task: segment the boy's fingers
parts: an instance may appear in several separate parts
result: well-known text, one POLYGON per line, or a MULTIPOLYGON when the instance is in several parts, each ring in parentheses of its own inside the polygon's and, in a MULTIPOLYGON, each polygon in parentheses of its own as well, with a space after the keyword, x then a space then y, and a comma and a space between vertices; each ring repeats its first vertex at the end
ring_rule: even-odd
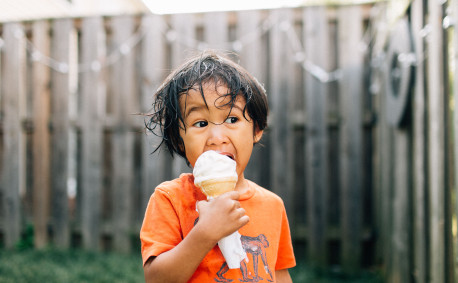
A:
POLYGON ((234 201, 234 208, 237 209, 241 208, 240 202, 235 200, 234 201))
POLYGON ((249 224, 247 223, 251 220, 250 219, 248 215, 243 215, 245 216, 242 216, 239 220, 242 225, 240 226, 242 227, 247 224, 249 224))
POLYGON ((234 200, 239 200, 240 198, 240 193, 237 191, 232 191, 231 194, 232 192, 232 196, 234 200))
POLYGON ((246 215, 246 213, 245 209, 240 207, 240 208, 237 209, 238 214, 239 212, 240 218, 241 218, 246 215))
POLYGON ((220 197, 226 197, 234 200, 238 200, 240 197, 240 193, 236 191, 229 191, 231 192, 227 192, 221 195, 220 197))

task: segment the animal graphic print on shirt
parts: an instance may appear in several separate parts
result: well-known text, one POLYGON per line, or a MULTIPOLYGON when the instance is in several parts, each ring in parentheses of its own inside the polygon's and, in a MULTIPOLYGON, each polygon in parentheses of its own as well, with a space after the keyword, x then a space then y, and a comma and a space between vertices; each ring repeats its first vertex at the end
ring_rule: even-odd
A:
MULTIPOLYGON (((260 258, 262 262, 262 266, 265 272, 267 277, 265 279, 270 282, 273 282, 273 276, 271 271, 267 263, 265 248, 269 247, 269 242, 264 234, 261 234, 256 237, 241 236, 242 245, 244 249, 247 254, 251 254, 251 260, 247 263, 252 265, 254 271, 254 275, 250 272, 246 262, 241 260, 241 265, 240 269, 242 273, 243 279, 240 279, 240 282, 258 282, 264 279, 259 273, 260 264, 259 259, 260 258)), ((217 273, 218 278, 213 279, 217 282, 231 282, 234 280, 223 277, 224 275, 229 269, 225 261, 217 273)))

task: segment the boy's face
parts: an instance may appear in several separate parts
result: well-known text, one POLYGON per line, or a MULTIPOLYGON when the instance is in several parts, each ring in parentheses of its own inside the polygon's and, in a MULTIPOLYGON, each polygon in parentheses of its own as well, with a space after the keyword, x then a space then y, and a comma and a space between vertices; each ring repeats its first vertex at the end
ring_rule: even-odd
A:
POLYGON ((180 101, 180 107, 185 123, 186 130, 180 129, 180 135, 183 140, 185 148, 184 149, 187 159, 193 168, 198 157, 204 152, 209 150, 213 150, 229 156, 235 160, 237 164, 237 174, 242 178, 244 170, 248 163, 253 149, 253 145, 261 139, 263 131, 254 131, 254 124, 251 118, 246 114, 248 121, 243 117, 243 112, 246 102, 243 96, 238 96, 232 110, 229 105, 223 106, 230 101, 230 97, 223 98, 222 96, 228 93, 227 87, 223 85, 218 86, 215 90, 214 84, 203 84, 203 91, 207 105, 205 103, 198 89, 191 89, 188 93, 181 96, 180 101))

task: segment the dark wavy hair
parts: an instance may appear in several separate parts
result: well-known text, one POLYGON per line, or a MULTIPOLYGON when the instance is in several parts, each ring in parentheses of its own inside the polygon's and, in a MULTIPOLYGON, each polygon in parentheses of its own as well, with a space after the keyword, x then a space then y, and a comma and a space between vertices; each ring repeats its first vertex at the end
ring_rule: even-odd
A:
POLYGON ((253 121, 254 125, 254 131, 259 130, 264 130, 267 125, 268 105, 266 93, 264 87, 249 73, 242 67, 221 54, 211 51, 206 51, 188 60, 180 66, 167 77, 156 93, 151 112, 147 114, 148 119, 145 123, 147 130, 161 137, 162 141, 156 148, 154 152, 158 150, 164 144, 172 156, 176 153, 186 159, 184 144, 179 132, 181 128, 186 130, 183 115, 184 109, 180 109, 179 101, 181 96, 188 93, 189 89, 198 89, 206 103, 202 86, 209 83, 215 86, 223 85, 228 88, 228 94, 220 94, 224 97, 231 97, 227 104, 232 108, 238 95, 242 95, 245 99, 246 103, 243 113, 245 119, 253 121), (248 114, 249 118, 245 115, 248 114))

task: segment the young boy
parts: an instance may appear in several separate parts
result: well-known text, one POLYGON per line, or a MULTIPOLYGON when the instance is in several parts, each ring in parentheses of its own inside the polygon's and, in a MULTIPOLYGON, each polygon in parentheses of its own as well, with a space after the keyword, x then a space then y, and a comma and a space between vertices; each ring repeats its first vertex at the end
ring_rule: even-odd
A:
POLYGON ((160 130, 162 138, 161 145, 165 145, 172 155, 176 153, 185 159, 192 168, 198 157, 205 151, 214 150, 235 160, 238 177, 235 191, 224 194, 210 201, 206 201, 206 197, 194 184, 193 174, 183 174, 177 179, 160 184, 155 190, 148 204, 140 234, 145 277, 146 282, 292 282, 287 268, 295 267, 295 262, 287 217, 283 203, 279 197, 245 178, 244 171, 249 161, 254 144, 260 141, 267 123, 268 105, 264 88, 244 69, 227 58, 212 52, 205 52, 183 64, 167 78, 156 94, 153 110, 147 128, 152 131, 160 130), (248 256, 248 262, 242 261, 240 269, 229 269, 217 245, 220 239, 238 230, 241 235, 242 245, 248 256))

